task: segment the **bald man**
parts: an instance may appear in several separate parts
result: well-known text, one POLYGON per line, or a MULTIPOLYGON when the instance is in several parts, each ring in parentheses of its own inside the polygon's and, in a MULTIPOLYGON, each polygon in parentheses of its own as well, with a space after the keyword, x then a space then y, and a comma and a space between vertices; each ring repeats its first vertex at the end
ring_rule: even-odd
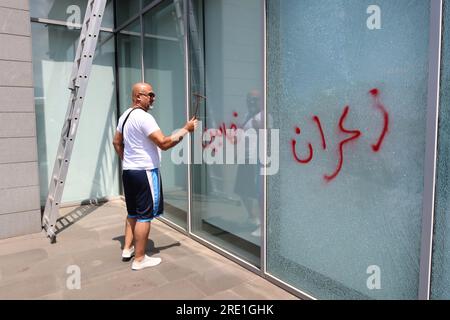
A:
POLYGON ((149 257, 145 253, 152 220, 163 214, 163 197, 162 182, 160 172, 161 150, 167 150, 179 143, 188 132, 193 132, 197 126, 197 121, 194 116, 184 127, 171 136, 165 136, 160 129, 154 118, 148 112, 155 101, 156 96, 151 85, 146 83, 136 83, 132 89, 132 99, 133 105, 120 116, 113 143, 116 152, 122 160, 122 178, 128 215, 126 220, 125 235, 125 242, 122 254, 123 260, 128 260, 135 256, 132 266, 132 270, 139 270, 158 265, 162 259, 158 257, 149 257))

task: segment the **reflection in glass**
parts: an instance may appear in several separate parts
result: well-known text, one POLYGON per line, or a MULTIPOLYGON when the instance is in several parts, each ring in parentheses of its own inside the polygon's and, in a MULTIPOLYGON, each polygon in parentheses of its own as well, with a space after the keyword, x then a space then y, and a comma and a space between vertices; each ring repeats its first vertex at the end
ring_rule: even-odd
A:
MULTIPOLYGON (((66 202, 117 196, 119 195, 118 161, 112 146, 112 139, 115 131, 116 111, 114 65, 114 39, 109 33, 101 33, 99 39, 89 82, 95 86, 89 85, 87 90, 71 160, 62 201, 66 202)), ((70 30, 65 27, 32 23, 33 65, 33 71, 35 88, 35 104, 36 110, 41 204, 45 203, 58 145, 70 95, 68 86, 79 35, 79 31, 70 30)))
POLYGON ((193 190, 192 207, 192 231, 197 235, 225 249, 256 266, 260 266, 261 221, 263 192, 262 176, 259 175, 259 163, 252 160, 253 149, 256 152, 258 140, 237 135, 237 129, 243 130, 260 128, 264 122, 262 98, 262 51, 262 1, 257 0, 237 2, 218 0, 216 1, 191 1, 189 28, 191 63, 191 95, 194 106, 195 100, 194 92, 204 95, 208 98, 200 105, 199 114, 203 124, 202 133, 206 133, 204 142, 194 139, 193 149, 200 148, 203 155, 203 164, 193 164, 192 177, 193 190), (222 164, 226 156, 225 147, 228 144, 237 151, 239 145, 246 145, 245 164, 237 164, 237 159, 233 159, 230 164, 222 164))
POLYGON ((137 15, 139 13, 140 9, 140 2, 143 0, 116 0, 116 21, 117 25, 116 26, 117 28, 121 28, 123 24, 133 17, 137 15))
MULTIPOLYGON (((64 21, 69 23, 82 24, 84 20, 84 17, 88 0, 29 0, 30 8, 30 16, 34 18, 41 18, 64 21)), ((108 0, 105 8, 104 15, 102 19, 102 27, 109 28, 114 28, 113 7, 113 0, 108 0)))
POLYGON ((129 108, 132 102, 131 95, 131 89, 134 84, 142 81, 141 46, 141 28, 139 20, 138 18, 137 20, 118 33, 118 59, 119 67, 118 65, 119 73, 119 105, 121 114, 127 109, 129 108))
MULTIPOLYGON (((145 7, 149 5, 154 2, 156 1, 154 0, 142 0, 142 8, 145 9, 145 7)), ((179 1, 183 2, 180 0, 175 0, 175 2, 179 1)))
MULTIPOLYGON (((163 2, 143 16, 144 26, 144 69, 145 81, 152 85, 157 97, 154 107, 150 112, 155 118, 164 134, 169 135, 172 131, 183 127, 186 122, 185 83, 184 50, 184 40, 182 12, 182 1, 167 0, 163 2)), ((175 164, 171 158, 173 149, 162 153, 161 173, 163 178, 165 209, 164 217, 178 225, 186 229, 187 225, 188 196, 187 163, 175 164)))

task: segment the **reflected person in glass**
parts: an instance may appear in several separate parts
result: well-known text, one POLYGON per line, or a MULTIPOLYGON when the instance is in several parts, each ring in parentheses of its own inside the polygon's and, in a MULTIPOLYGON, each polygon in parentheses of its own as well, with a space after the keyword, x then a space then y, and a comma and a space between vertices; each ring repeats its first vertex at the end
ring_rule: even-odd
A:
MULTIPOLYGON (((238 168, 238 173, 234 189, 235 193, 239 195, 248 215, 248 222, 254 229, 251 235, 257 237, 261 237, 261 225, 260 212, 258 203, 260 200, 260 185, 261 187, 260 170, 261 167, 258 163, 258 141, 249 139, 248 150, 246 150, 245 164, 240 164, 238 168)), ((254 89, 248 92, 246 99, 247 112, 239 127, 245 131, 254 129, 257 135, 259 130, 264 128, 263 117, 262 113, 263 109, 261 94, 259 90, 254 89)), ((242 139, 238 139, 238 143, 246 143, 242 139)))

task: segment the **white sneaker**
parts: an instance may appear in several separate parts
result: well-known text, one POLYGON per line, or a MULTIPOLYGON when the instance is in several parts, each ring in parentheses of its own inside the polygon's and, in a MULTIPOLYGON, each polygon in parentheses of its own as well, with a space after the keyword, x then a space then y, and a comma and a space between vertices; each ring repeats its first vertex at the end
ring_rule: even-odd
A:
POLYGON ((148 267, 152 267, 157 265, 161 263, 161 258, 157 257, 150 257, 146 255, 145 255, 143 260, 139 262, 135 260, 133 261, 132 266, 132 270, 141 270, 148 267))
POLYGON ((135 251, 135 249, 133 245, 132 247, 129 248, 131 249, 124 249, 122 252, 122 258, 123 260, 130 259, 134 255, 135 251))

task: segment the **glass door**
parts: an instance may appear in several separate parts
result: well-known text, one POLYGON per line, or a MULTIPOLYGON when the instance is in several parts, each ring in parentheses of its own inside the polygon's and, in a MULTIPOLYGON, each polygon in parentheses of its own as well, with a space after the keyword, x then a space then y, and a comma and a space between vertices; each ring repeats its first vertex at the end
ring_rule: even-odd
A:
POLYGON ((206 101, 200 100, 198 111, 202 125, 193 140, 192 191, 192 233, 256 266, 260 267, 261 222, 263 198, 263 184, 258 157, 259 129, 263 128, 264 119, 263 110, 263 1, 257 0, 235 1, 216 0, 212 1, 189 1, 189 40, 191 67, 191 93, 194 109, 197 93, 206 96, 206 101))
MULTIPOLYGON (((165 0, 143 15, 143 47, 144 77, 146 82, 151 84, 156 95, 156 99, 153 109, 149 111, 155 118, 164 134, 169 135, 175 130, 183 127, 187 119, 186 111, 185 68, 184 31, 183 8, 181 0, 165 0)), ((165 212, 163 217, 187 230, 188 195, 187 162, 179 162, 172 160, 176 149, 162 152, 161 172, 163 184, 165 207, 165 212)))

